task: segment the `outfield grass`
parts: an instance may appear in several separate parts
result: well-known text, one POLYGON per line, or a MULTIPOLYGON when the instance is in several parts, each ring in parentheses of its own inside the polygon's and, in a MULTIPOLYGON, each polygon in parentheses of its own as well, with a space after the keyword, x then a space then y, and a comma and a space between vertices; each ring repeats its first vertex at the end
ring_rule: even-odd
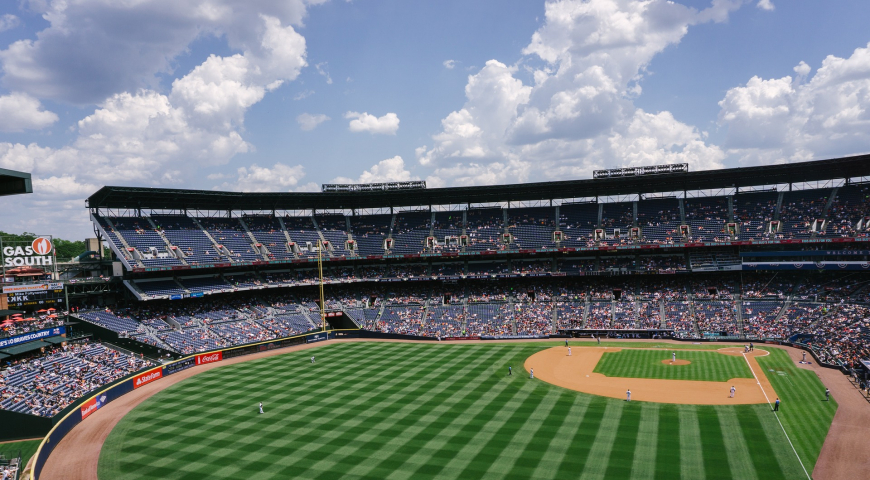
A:
POLYGON ((743 356, 724 355, 714 351, 680 351, 677 355, 677 359, 690 361, 690 365, 676 365, 662 364, 663 360, 671 361, 673 351, 625 349, 617 352, 605 352, 593 371, 609 377, 642 378, 676 380, 700 380, 724 382, 733 378, 754 378, 743 356))
POLYGON ((780 394, 782 401, 779 412, 779 417, 794 446, 807 468, 811 472, 820 451, 837 408, 837 403, 833 398, 829 401, 824 401, 824 388, 814 372, 798 368, 784 350, 770 349, 771 355, 758 358, 759 364, 764 371, 776 392, 780 394))
POLYGON ((20 450, 21 454, 21 459, 22 465, 26 465, 29 460, 36 452, 42 440, 39 439, 35 440, 27 440, 0 444, 0 453, 5 454, 9 459, 20 450))
MULTIPOLYGON (((726 478, 759 479, 806 478, 780 427, 767 405, 701 406, 628 402, 575 392, 528 378, 521 368, 526 357, 553 344, 509 343, 468 345, 411 344, 362 342, 327 345, 316 349, 317 364, 308 362, 313 351, 299 351, 210 370, 162 391, 133 410, 112 431, 100 454, 99 479, 332 478, 409 479, 426 478, 523 478, 704 479, 726 478), (264 401, 265 415, 257 415, 257 402, 264 401), (513 365, 515 376, 507 377, 507 365, 513 365)), ((830 421, 831 404, 821 410, 792 408, 810 391, 824 390, 816 378, 801 376, 801 384, 783 391, 783 415, 807 415, 803 422, 825 428, 801 433, 822 435, 817 441, 807 441, 806 454, 814 459, 830 421)))

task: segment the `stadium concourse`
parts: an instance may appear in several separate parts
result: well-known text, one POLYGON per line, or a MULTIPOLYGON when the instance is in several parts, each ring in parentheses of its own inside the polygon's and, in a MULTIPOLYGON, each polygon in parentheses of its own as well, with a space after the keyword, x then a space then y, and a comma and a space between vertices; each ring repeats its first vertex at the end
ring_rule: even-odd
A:
POLYGON ((857 387, 865 392, 870 342, 870 156, 783 165, 537 184, 385 191, 268 194, 104 187, 87 199, 89 213, 97 234, 112 252, 100 289, 88 290, 89 280, 68 279, 65 288, 84 292, 70 299, 69 317, 46 311, 30 326, 12 322, 0 336, 17 335, 25 329, 65 327, 77 333, 57 342, 0 358, 0 410, 58 420, 105 386, 191 355, 301 337, 325 328, 357 331, 354 335, 423 340, 496 340, 586 337, 787 343, 811 351, 810 359, 853 375, 857 387))

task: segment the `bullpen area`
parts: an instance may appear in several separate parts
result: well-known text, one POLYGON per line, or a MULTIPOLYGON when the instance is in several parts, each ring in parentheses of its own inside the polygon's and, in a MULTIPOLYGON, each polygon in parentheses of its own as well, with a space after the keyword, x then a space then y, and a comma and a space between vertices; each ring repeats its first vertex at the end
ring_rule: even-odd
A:
MULTIPOLYGON (((541 380, 536 366, 534 380, 523 367, 539 355, 566 355, 566 347, 540 343, 444 344, 360 342, 339 343, 211 369, 170 387, 144 401, 121 420, 103 445, 98 466, 100 479, 313 478, 620 478, 784 478, 807 478, 818 457, 838 404, 823 401, 824 386, 812 372, 798 369, 783 350, 771 349, 768 355, 751 357, 753 370, 783 402, 777 415, 766 402, 728 404, 727 398, 717 405, 634 401, 581 392, 541 380), (265 413, 257 413, 261 401, 265 413)), ((760 390, 743 356, 718 352, 719 346, 677 345, 678 358, 691 362, 687 365, 665 365, 658 356, 673 353, 675 344, 608 343, 608 354, 592 342, 572 342, 572 360, 586 358, 582 352, 603 352, 587 367, 622 381, 644 378, 649 381, 724 384, 736 378, 751 383, 738 389, 737 397, 748 396, 752 387, 760 390), (643 374, 643 365, 661 365, 663 373, 643 374), (625 368, 625 360, 638 368, 625 368)))

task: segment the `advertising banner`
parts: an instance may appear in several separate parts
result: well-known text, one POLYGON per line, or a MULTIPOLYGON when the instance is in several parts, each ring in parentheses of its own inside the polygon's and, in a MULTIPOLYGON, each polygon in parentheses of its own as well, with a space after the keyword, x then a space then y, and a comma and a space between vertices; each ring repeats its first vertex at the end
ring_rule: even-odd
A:
POLYGON ((50 282, 46 283, 42 283, 23 285, 3 286, 3 293, 8 294, 13 294, 33 292, 39 292, 53 290, 63 290, 64 287, 62 282, 50 282))
POLYGON ((188 358, 183 360, 171 363, 164 366, 164 376, 174 374, 192 367, 197 364, 196 363, 194 358, 188 358))
POLYGON ((195 360, 196 365, 200 365, 204 364, 217 362, 223 360, 222 352, 218 351, 220 352, 215 352, 207 354, 201 355, 196 355, 195 360))
POLYGON ((35 332, 31 332, 26 334, 0 339, 0 349, 9 347, 23 343, 55 336, 58 336, 66 333, 66 328, 62 326, 40 330, 35 332))
POLYGON ((103 395, 93 398, 87 402, 81 405, 81 416, 82 420, 83 420, 95 412, 104 405, 107 401, 107 397, 104 393, 103 395))
POLYGON ((163 367, 159 367, 134 377, 133 381, 133 385, 134 389, 139 388, 147 384, 157 380, 163 377, 162 368, 163 367))
POLYGON ((54 266, 54 251, 51 237, 47 236, 41 236, 29 241, 16 240, 10 241, 0 239, 2 243, 2 262, 3 268, 10 268, 28 266, 54 266))
POLYGON ((328 333, 323 332, 315 334, 309 335, 306 338, 307 343, 311 343, 321 341, 327 340, 328 338, 328 333))

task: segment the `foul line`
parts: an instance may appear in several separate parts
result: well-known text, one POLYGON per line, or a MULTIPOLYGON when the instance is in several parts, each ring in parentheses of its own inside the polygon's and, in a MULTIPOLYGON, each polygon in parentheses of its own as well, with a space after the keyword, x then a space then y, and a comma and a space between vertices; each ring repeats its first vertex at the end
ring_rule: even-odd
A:
MULTIPOLYGON (((787 439, 800 464, 808 479, 812 480, 811 476, 807 471, 802 461, 797 453, 795 448, 781 421, 780 420, 776 411, 773 411, 774 415, 787 439)), ((769 406, 771 405, 769 398, 766 393, 748 358, 745 353, 742 354, 748 365, 752 373, 755 378, 757 383, 766 399, 769 406)))

